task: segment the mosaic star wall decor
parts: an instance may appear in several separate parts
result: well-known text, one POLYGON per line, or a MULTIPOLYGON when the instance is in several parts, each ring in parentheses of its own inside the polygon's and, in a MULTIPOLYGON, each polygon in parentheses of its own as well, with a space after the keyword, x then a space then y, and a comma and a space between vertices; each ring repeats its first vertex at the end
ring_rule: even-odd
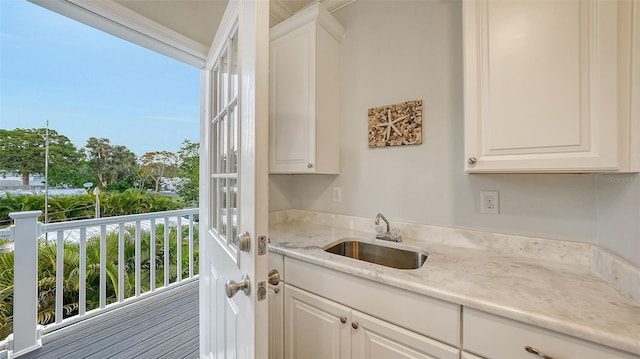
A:
POLYGON ((422 144, 422 100, 414 100, 392 105, 390 105, 368 109, 368 141, 369 147, 380 147, 422 144))

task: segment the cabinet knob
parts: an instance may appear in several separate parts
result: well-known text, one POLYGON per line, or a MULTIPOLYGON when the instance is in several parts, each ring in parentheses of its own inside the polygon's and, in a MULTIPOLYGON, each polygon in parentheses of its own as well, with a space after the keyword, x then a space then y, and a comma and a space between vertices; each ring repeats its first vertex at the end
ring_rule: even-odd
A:
POLYGON ((470 157, 467 161, 468 164, 471 165, 475 165, 477 162, 477 158, 473 157, 470 157))
POLYGON ((278 288, 274 288, 274 293, 277 294, 279 293, 280 289, 278 288))
POLYGON ((359 328, 359 324, 357 322, 353 322, 352 324, 352 328, 354 329, 358 329, 359 328))
POLYGON ((313 164, 309 163, 307 164, 307 168, 311 169, 313 166, 313 164))
POLYGON ((525 350, 530 353, 538 356, 543 359, 553 359, 553 357, 549 356, 530 346, 525 346, 525 350))
POLYGON ((340 319, 341 323, 345 324, 347 322, 347 318, 344 316, 340 317, 340 319))

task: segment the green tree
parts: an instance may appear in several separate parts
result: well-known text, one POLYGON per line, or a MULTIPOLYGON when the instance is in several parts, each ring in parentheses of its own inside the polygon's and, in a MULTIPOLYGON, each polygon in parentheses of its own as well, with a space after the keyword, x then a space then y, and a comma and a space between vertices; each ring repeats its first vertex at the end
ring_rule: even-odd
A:
POLYGON ((199 191, 199 143, 195 143, 188 140, 184 140, 178 152, 179 170, 177 176, 183 179, 183 182, 179 185, 178 194, 186 201, 196 206, 198 205, 199 191))
POLYGON ((168 151, 155 151, 151 152, 148 152, 140 157, 141 166, 140 169, 143 185, 148 179, 154 182, 155 193, 159 191, 160 180, 164 177, 173 178, 178 170, 177 162, 178 158, 176 154, 168 151))
POLYGON ((88 163, 82 154, 82 159, 72 168, 61 168, 55 164, 50 165, 48 179, 50 187, 83 187, 83 184, 87 182, 97 183, 97 178, 93 175, 88 163))
MULTIPOLYGON (((18 128, 13 130, 8 130, 0 129, 0 170, 8 172, 20 173, 22 177, 23 186, 29 186, 29 176, 34 173, 41 174, 45 174, 45 147, 46 129, 42 128, 38 129, 22 129, 18 128)), ((59 134, 54 130, 49 130, 49 161, 52 174, 59 173, 69 172, 73 170, 81 159, 82 155, 70 141, 66 136, 59 134)))
POLYGON ((137 156, 126 147, 118 145, 111 145, 109 139, 90 137, 84 148, 88 163, 88 166, 91 172, 97 179, 101 186, 105 186, 128 180, 132 180, 138 174, 137 156))

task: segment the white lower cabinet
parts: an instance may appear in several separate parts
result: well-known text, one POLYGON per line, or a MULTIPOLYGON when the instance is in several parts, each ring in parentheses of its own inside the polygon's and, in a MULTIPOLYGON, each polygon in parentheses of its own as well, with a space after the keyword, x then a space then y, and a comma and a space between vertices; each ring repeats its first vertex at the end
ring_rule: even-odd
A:
POLYGON ((286 358, 378 358, 382 359, 395 358, 429 358, 458 359, 459 349, 437 341, 373 317, 290 285, 285 285, 285 299, 284 352, 286 358))
POLYGON ((476 357, 466 352, 471 352, 487 358, 534 359, 538 358, 571 359, 638 359, 638 356, 555 332, 465 307, 463 314, 463 358, 472 359, 476 357))

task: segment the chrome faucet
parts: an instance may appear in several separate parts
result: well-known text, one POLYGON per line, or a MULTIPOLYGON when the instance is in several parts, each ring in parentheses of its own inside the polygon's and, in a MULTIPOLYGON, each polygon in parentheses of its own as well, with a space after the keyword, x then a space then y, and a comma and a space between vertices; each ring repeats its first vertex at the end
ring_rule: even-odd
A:
POLYGON ((376 230, 377 234, 375 239, 378 239, 397 242, 401 242, 402 240, 399 229, 395 228, 391 229, 389 221, 386 218, 382 213, 378 213, 375 219, 375 224, 377 225, 376 230), (378 225, 380 224, 380 218, 386 223, 386 230, 385 232, 384 227, 378 225))

